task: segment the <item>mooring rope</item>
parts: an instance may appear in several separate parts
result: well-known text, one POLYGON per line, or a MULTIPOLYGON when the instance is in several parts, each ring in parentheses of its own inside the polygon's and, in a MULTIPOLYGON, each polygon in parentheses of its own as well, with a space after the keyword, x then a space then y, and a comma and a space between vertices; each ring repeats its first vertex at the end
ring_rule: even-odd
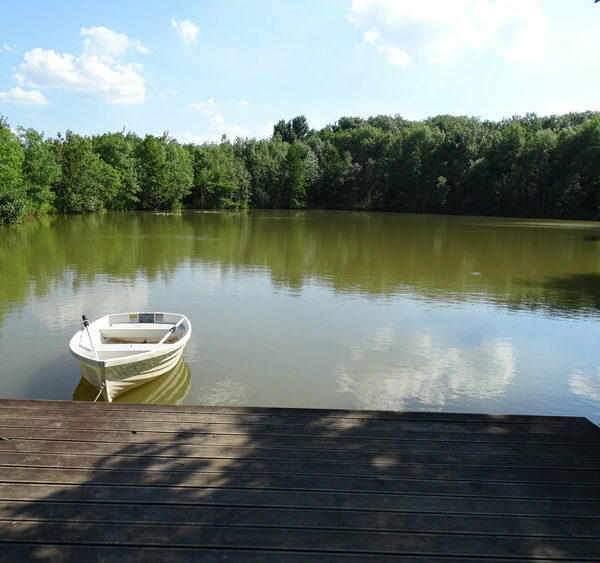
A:
POLYGON ((100 388, 98 393, 96 397, 93 402, 97 402, 97 401, 101 395, 103 390, 105 387, 106 381, 103 381, 100 388))

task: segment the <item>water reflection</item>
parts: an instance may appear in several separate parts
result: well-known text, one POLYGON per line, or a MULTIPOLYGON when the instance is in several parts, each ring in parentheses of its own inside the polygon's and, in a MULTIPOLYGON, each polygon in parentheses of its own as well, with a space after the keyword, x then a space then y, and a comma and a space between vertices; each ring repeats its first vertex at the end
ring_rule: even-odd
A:
POLYGON ((200 386, 194 397, 194 402, 198 404, 209 405, 217 405, 240 406, 246 405, 249 392, 248 386, 238 381, 230 379, 223 380, 200 386))
POLYGON ((147 280, 140 274, 133 280, 108 279, 104 276, 99 275, 94 283, 77 292, 73 290, 73 283, 75 275, 72 270, 68 270, 49 287, 46 299, 37 299, 33 312, 41 327, 51 330, 62 329, 68 329, 74 332, 78 329, 78 322, 84 312, 90 319, 95 319, 109 312, 120 312, 148 310, 149 289, 147 280))
POLYGON ((580 370, 572 370, 569 376, 569 387, 571 392, 576 395, 588 400, 600 402, 600 367, 598 367, 596 373, 580 370))
POLYGON ((296 293, 308 283, 317 283, 339 292, 382 298, 415 293, 426 299, 462 301, 482 300, 513 309, 542 310, 549 314, 597 316, 600 310, 600 286, 597 243, 592 242, 598 235, 598 223, 576 223, 372 213, 255 211, 250 213, 188 213, 173 215, 134 213, 44 218, 22 226, 0 227, 0 317, 5 309, 28 299, 29 290, 39 297, 57 285, 75 290, 98 282, 98 276, 139 286, 143 278, 146 283, 170 279, 180 267, 198 264, 211 269, 217 286, 228 273, 260 269, 269 273, 272 285, 296 293))
MULTIPOLYGON (((186 396, 189 391, 191 383, 191 374, 187 363, 182 359, 173 370, 117 396, 113 402, 156 404, 179 404, 186 396)), ((82 377, 73 393, 72 399, 76 401, 94 401, 99 391, 82 377)))
POLYGON ((254 211, 246 213, 184 213, 176 215, 137 213, 49 217, 18 226, 0 228, 0 396, 55 399, 69 397, 79 377, 66 345, 84 312, 92 319, 116 310, 166 310, 186 312, 197 330, 184 355, 195 377, 185 403, 354 408, 474 408, 489 412, 534 412, 542 414, 594 414, 599 404, 594 368, 600 364, 596 345, 600 337, 600 252, 598 223, 317 211, 311 212, 254 211))
POLYGON ((460 346, 448 343, 441 337, 425 332, 399 337, 392 327, 380 327, 372 338, 352 348, 349 359, 338 367, 337 380, 340 391, 352 393, 361 409, 404 410, 411 404, 419 404, 431 409, 440 409, 450 400, 465 398, 485 399, 502 395, 508 387, 515 374, 517 357, 511 341, 499 338, 484 338, 479 341, 464 343, 460 346))

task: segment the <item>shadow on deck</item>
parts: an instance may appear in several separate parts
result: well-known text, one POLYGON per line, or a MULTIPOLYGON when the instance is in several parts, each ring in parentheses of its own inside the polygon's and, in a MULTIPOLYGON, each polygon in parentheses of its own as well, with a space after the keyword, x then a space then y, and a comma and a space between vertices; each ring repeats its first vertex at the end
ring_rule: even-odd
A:
POLYGON ((325 561, 377 560, 403 556, 409 561, 476 560, 600 560, 600 429, 584 419, 572 418, 310 410, 76 403, 0 400, 0 539, 5 560, 102 561, 190 560, 325 561))

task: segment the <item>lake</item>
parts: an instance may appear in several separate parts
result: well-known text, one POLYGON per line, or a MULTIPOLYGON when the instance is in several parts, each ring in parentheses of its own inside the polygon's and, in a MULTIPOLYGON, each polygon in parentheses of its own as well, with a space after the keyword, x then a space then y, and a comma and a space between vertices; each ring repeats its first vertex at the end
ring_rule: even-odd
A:
POLYGON ((90 394, 68 349, 68 340, 80 327, 81 313, 92 319, 118 311, 169 311, 186 313, 194 327, 178 372, 124 400, 153 400, 191 404, 405 410, 586 416, 600 423, 600 223, 542 220, 322 211, 253 211, 245 213, 185 212, 181 214, 135 213, 47 217, 19 226, 0 227, 0 396, 7 398, 52 399, 88 399, 90 394))

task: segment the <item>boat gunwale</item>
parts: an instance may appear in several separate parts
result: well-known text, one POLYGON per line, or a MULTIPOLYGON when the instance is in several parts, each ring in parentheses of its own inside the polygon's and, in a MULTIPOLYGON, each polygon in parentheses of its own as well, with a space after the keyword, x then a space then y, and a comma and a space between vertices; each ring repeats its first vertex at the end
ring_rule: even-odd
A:
MULTIPOLYGON (((93 366, 103 368, 108 368, 150 359, 171 353, 185 346, 189 340, 192 331, 192 327, 188 317, 180 313, 162 313, 180 317, 179 322, 182 318, 187 329, 185 333, 180 339, 173 343, 164 343, 158 346, 155 343, 152 349, 140 351, 136 353, 125 356, 102 360, 92 356, 93 350, 82 345, 77 340, 79 336, 83 337, 84 328, 83 327, 73 335, 69 342, 69 348, 72 355, 78 360, 93 366), (81 349, 89 351, 90 355, 85 355, 77 351, 81 349)), ((99 318, 90 323, 90 327, 99 322, 113 315, 124 314, 140 314, 131 312, 132 313, 112 313, 99 318)), ((131 323, 132 326, 164 324, 174 326, 174 323, 131 323)), ((103 347, 118 346, 122 346, 122 344, 102 344, 103 347)), ((100 331, 100 328, 94 326, 94 330, 100 331)))

